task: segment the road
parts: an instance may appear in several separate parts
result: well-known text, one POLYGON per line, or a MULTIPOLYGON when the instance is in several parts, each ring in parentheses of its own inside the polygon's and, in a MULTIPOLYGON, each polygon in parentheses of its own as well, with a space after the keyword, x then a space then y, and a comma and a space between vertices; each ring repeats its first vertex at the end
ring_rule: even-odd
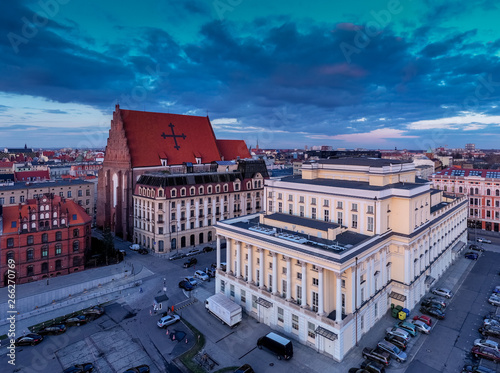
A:
POLYGON ((481 337, 478 330, 482 323, 483 318, 488 312, 496 311, 496 307, 489 304, 487 300, 493 288, 500 283, 499 271, 500 251, 498 246, 485 244, 486 251, 481 255, 450 302, 446 310, 446 319, 437 322, 429 336, 420 336, 426 340, 420 347, 413 360, 408 366, 405 373, 427 373, 442 372, 446 373, 459 372, 466 363, 477 362, 470 353, 474 340, 481 337))

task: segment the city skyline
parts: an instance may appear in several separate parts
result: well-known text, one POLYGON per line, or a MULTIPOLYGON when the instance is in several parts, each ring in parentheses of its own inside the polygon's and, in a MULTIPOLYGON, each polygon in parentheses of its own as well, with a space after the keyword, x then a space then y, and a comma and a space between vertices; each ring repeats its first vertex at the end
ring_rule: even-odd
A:
POLYGON ((0 115, 2 143, 11 146, 97 148, 105 146, 115 103, 126 109, 209 116, 218 138, 244 139, 250 147, 257 143, 263 148, 302 148, 306 145, 329 145, 335 148, 427 149, 446 145, 454 149, 471 142, 484 149, 496 147, 495 135, 500 134, 500 114, 496 102, 500 86, 498 25, 495 16, 499 12, 494 2, 481 0, 460 4, 449 2, 376 1, 326 5, 316 1, 304 9, 299 1, 278 2, 219 0, 207 2, 193 0, 177 4, 148 1, 138 4, 132 1, 84 2, 53 0, 49 1, 29 1, 1 6, 0 78, 0 115))

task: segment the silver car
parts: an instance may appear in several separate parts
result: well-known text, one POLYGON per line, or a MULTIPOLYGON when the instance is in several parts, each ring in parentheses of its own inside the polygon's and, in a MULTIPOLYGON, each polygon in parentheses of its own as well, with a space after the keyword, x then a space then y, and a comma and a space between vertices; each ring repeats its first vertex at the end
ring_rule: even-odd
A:
POLYGON ((499 346, 497 342, 487 338, 482 338, 484 339, 476 339, 474 342, 474 346, 485 347, 491 348, 495 350, 499 351, 499 346))
POLYGON ((414 324, 416 329, 421 332, 427 334, 429 334, 431 330, 431 327, 425 323, 419 320, 412 320, 412 324, 414 324))
POLYGON ((394 327, 390 328, 387 328, 386 330, 386 334, 390 335, 394 335, 398 336, 402 338, 407 342, 409 342, 410 338, 410 336, 408 332, 400 328, 394 327))
POLYGON ((404 352, 399 348, 393 344, 384 340, 385 341, 380 341, 377 345, 378 347, 387 352, 395 359, 399 362, 405 362, 407 359, 407 354, 404 352))
POLYGON ((491 304, 495 306, 500 306, 500 298, 491 296, 488 301, 491 304))
POLYGON ((436 295, 442 296, 449 299, 450 298, 452 297, 452 293, 450 289, 439 287, 441 288, 435 288, 431 290, 432 293, 436 295))

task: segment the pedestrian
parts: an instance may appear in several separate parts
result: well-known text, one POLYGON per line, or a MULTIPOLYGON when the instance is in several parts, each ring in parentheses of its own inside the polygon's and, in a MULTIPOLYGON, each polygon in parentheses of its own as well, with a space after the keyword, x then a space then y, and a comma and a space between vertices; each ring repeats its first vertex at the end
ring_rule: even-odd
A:
POLYGON ((143 289, 144 288, 140 287, 140 293, 143 293, 143 289))

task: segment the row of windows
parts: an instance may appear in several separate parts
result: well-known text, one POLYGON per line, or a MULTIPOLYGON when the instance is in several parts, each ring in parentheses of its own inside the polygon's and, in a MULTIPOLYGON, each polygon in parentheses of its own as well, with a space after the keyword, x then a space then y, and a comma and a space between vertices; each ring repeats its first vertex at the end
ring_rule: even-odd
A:
MULTIPOLYGON (((40 272, 35 272, 35 267, 34 265, 30 265, 26 267, 26 276, 33 276, 39 273, 41 274, 48 273, 49 271, 49 266, 48 262, 45 262, 40 264, 40 272)), ((81 257, 73 257, 72 266, 75 267, 80 266, 82 262, 81 257)), ((61 260, 56 260, 55 263, 55 268, 51 268, 51 270, 55 270, 57 271, 63 269, 61 260)))
MULTIPOLYGON (((30 248, 26 250, 26 260, 28 261, 35 260, 35 249, 30 248)), ((49 249, 48 245, 43 245, 40 250, 40 257, 45 258, 49 257, 49 249)), ((54 255, 57 256, 62 254, 62 244, 56 244, 54 247, 54 255)), ((79 252, 80 244, 78 240, 74 240, 72 245, 73 249, 73 252, 79 252)), ((6 253, 6 257, 7 263, 9 259, 15 260, 15 255, 14 251, 9 251, 6 253)))
MULTIPOLYGON (((479 188, 470 188, 469 190, 469 194, 472 195, 480 195, 479 188)), ((455 192, 455 188, 453 185, 449 191, 447 184, 443 186, 443 191, 448 191, 455 192)), ((459 187, 458 188, 458 193, 462 193, 467 192, 467 189, 466 189, 461 186, 459 187)), ((486 195, 488 196, 493 195, 491 189, 486 189, 486 195)), ((498 190, 495 190, 495 196, 500 196, 500 190, 496 189, 498 190)), ((437 189, 441 189, 439 185, 436 185, 437 189)))
MULTIPOLYGON (((26 245, 31 245, 35 244, 34 236, 32 235, 28 235, 26 241, 26 245)), ((49 238, 48 233, 43 233, 41 236, 41 243, 47 243, 49 242, 49 238)), ((61 241, 62 239, 62 232, 58 230, 55 234, 55 240, 57 241, 61 241)), ((14 247, 14 238, 8 238, 7 241, 7 247, 14 247)), ((75 238, 80 236, 80 231, 78 228, 74 229, 73 230, 73 237, 75 238)))
MULTIPOLYGON (((374 231, 374 217, 368 216, 367 219, 367 231, 374 231)), ((357 230, 358 226, 358 215, 352 213, 351 218, 351 227, 357 230)), ((344 213, 338 210, 336 223, 340 225, 344 223, 343 215, 344 213)), ((323 210, 323 220, 329 223, 330 219, 330 210, 323 210)), ((318 219, 317 213, 317 209, 313 207, 311 210, 311 219, 318 219)), ((305 217, 304 206, 299 206, 299 217, 305 217)), ((288 209, 288 214, 293 215, 294 213, 294 209, 292 204, 289 204, 288 209)), ((280 201, 278 204, 278 212, 281 213, 283 212, 283 206, 280 201)), ((373 215, 373 206, 368 206, 368 213, 373 215)), ((269 201, 269 211, 273 211, 272 201, 269 201)), ((351 210, 356 212, 357 210, 351 210)))
MULTIPOLYGON (((154 198, 156 197, 156 190, 151 188, 139 187, 139 195, 154 198)), ((254 188, 261 188, 263 185, 261 180, 254 180, 254 188)), ((173 198, 177 197, 177 188, 170 189, 170 197, 173 198)), ((181 188, 179 191, 179 196, 183 197, 187 195, 187 188, 181 188)), ((189 187, 189 195, 192 196, 196 195, 196 187, 189 187)), ((212 194, 214 188, 210 185, 205 188, 207 188, 207 194, 212 194)), ((240 191, 240 183, 234 183, 234 191, 240 191)), ((228 192, 229 188, 229 184, 223 184, 223 192, 228 192)), ((220 185, 215 185, 215 193, 220 193, 221 189, 220 185)), ((200 186, 198 189, 198 194, 204 194, 204 187, 200 186)), ((160 189, 157 196, 160 197, 164 197, 164 192, 160 189)), ((251 189, 251 183, 249 180, 247 183, 247 189, 251 189)))
MULTIPOLYGON (((16 196, 10 196, 9 199, 9 203, 12 204, 18 203, 16 201, 16 196)), ((26 196, 23 195, 19 196, 19 203, 24 203, 25 201, 25 197, 26 196)), ((0 205, 5 205, 5 199, 4 197, 0 197, 0 205)), ((70 198, 72 197, 72 191, 67 191, 67 197, 70 198)), ((78 190, 78 196, 81 197, 83 196, 83 192, 82 190, 78 190)), ((33 194, 33 198, 36 198, 43 195, 43 194, 37 195, 39 194, 33 194)), ((90 196, 90 190, 86 190, 86 196, 90 196)), ((59 196, 64 197, 64 192, 59 192, 59 196)), ((86 204, 88 205, 90 201, 91 200, 86 200, 86 204)), ((43 205, 39 210, 43 211, 43 205)), ((50 206, 46 206, 47 211, 48 210, 50 206)))

